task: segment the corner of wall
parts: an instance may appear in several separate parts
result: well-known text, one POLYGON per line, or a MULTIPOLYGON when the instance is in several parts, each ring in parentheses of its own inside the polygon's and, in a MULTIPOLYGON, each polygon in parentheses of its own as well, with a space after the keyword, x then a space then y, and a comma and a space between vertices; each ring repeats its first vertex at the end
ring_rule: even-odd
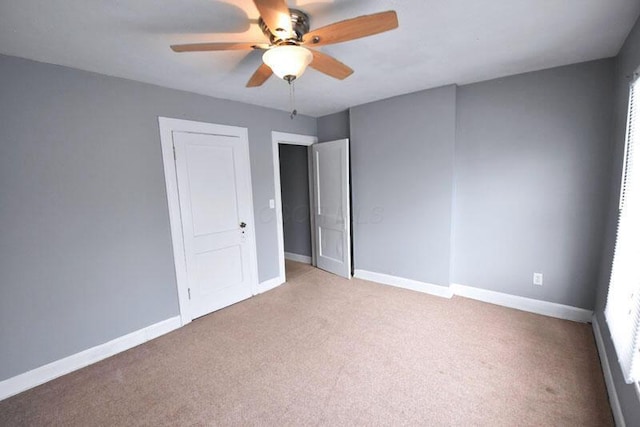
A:
POLYGON ((458 84, 453 84, 454 94, 454 100, 453 104, 454 112, 454 129, 452 153, 452 183, 451 206, 450 238, 449 257, 449 283, 454 283, 455 281, 454 275, 455 269, 455 241, 456 229, 455 224, 457 185, 457 178, 456 155, 458 136, 458 84))

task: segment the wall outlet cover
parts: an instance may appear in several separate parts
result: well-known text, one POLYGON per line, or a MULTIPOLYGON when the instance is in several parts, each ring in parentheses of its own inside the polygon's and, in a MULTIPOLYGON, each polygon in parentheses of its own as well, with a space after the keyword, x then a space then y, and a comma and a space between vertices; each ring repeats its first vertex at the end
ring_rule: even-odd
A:
POLYGON ((543 273, 534 273, 533 276, 533 284, 537 286, 542 286, 543 284, 543 273))

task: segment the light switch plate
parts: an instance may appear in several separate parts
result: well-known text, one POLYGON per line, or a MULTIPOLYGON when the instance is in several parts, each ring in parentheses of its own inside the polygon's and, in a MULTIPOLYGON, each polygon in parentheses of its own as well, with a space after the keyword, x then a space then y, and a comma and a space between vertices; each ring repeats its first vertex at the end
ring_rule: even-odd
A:
POLYGON ((274 209, 275 207, 275 201, 274 199, 270 199, 269 202, 269 207, 270 209, 274 209))

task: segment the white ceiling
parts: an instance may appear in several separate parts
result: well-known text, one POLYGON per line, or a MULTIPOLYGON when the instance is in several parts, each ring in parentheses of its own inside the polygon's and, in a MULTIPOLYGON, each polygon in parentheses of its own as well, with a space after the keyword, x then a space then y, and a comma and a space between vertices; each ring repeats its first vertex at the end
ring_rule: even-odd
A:
MULTIPOLYGON (((453 83, 464 84, 514 74, 616 55, 640 12, 639 0, 291 0, 289 6, 301 9, 310 15, 312 29, 337 21, 366 14, 393 9, 398 13, 400 29, 367 38, 319 48, 355 69, 355 74, 342 82, 310 69, 296 82, 297 108, 301 114, 319 116, 364 103, 396 95, 453 83)), ((246 89, 245 83, 261 62, 260 52, 234 52, 172 53, 169 44, 215 41, 245 41, 264 40, 257 24, 258 13, 251 0, 226 1, 206 0, 14 0, 0 0, 0 53, 112 75, 173 88, 285 110, 289 109, 287 83, 273 77, 261 88, 246 89)))

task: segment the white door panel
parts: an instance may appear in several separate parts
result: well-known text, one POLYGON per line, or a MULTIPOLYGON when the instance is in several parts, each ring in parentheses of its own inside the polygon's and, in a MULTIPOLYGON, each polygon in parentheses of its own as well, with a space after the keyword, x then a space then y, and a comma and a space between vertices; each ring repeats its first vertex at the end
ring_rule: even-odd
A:
POLYGON ((234 136, 180 132, 173 132, 173 139, 176 155, 176 168, 189 292, 191 317, 196 318, 252 296, 252 262, 253 240, 248 238, 248 233, 253 233, 252 214, 248 150, 247 141, 234 136))
POLYGON ((348 139, 334 141, 312 145, 314 175, 314 214, 316 233, 316 259, 317 267, 341 276, 351 278, 351 259, 349 193, 349 150, 348 139))
MULTIPOLYGON (((238 205, 236 190, 236 171, 234 170, 233 147, 221 147, 208 145, 205 141, 202 146, 193 141, 185 146, 188 166, 187 170, 189 182, 189 195, 191 199, 191 211, 195 235, 205 235, 214 232, 227 231, 236 229, 239 222, 238 205)), ((191 139, 203 139, 201 135, 191 139)), ((217 137, 220 142, 225 140, 217 137)))

